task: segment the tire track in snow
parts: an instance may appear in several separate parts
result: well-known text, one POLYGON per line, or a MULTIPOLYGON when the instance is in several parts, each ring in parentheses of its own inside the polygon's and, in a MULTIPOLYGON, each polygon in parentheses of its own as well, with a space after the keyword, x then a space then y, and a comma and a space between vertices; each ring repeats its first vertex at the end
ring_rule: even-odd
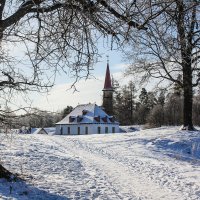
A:
MULTIPOLYGON (((138 198, 132 196, 131 198, 126 198, 123 196, 121 196, 120 192, 115 189, 112 184, 113 183, 109 181, 106 174, 97 166, 94 167, 94 162, 92 165, 88 165, 88 163, 87 161, 87 165, 84 165, 85 169, 84 169, 87 174, 89 174, 90 178, 87 184, 90 189, 93 190, 93 194, 91 197, 91 199, 108 200, 112 200, 110 199, 117 200, 124 199, 137 200, 138 198)), ((72 156, 77 158, 86 164, 82 157, 78 153, 76 148, 75 150, 72 142, 70 146, 69 144, 63 145, 63 143, 56 141, 55 138, 53 139, 48 138, 51 140, 50 145, 55 144, 55 146, 59 146, 59 149, 56 150, 61 152, 72 156)), ((84 197, 80 198, 81 199, 84 197)))
MULTIPOLYGON (((63 148, 67 149, 68 154, 70 152, 78 157, 84 162, 88 169, 100 169, 101 171, 100 176, 106 177, 106 181, 110 183, 116 192, 116 193, 120 194, 120 199, 169 199, 169 192, 171 193, 170 195, 171 199, 182 199, 183 195, 181 193, 168 190, 166 188, 162 188, 160 185, 155 182, 155 180, 149 179, 149 176, 145 173, 147 172, 136 165, 141 165, 144 163, 136 159, 137 164, 131 165, 128 160, 120 158, 119 155, 113 155, 106 152, 101 148, 100 149, 91 144, 90 145, 86 142, 81 141, 77 136, 77 139, 67 138, 67 136, 61 144, 60 140, 55 137, 53 140, 56 144, 61 146, 63 148)), ((109 199, 114 199, 113 197, 109 199)))
MULTIPOLYGON (((75 200, 108 199, 99 189, 95 187, 96 183, 86 171, 77 157, 68 155, 65 148, 61 148, 58 144, 53 146, 53 141, 49 143, 47 137, 33 136, 22 137, 20 136, 16 140, 17 142, 12 146, 17 152, 13 151, 12 155, 6 153, 6 157, 12 156, 12 161, 14 164, 17 160, 21 159, 25 162, 23 168, 23 172, 27 175, 32 174, 34 178, 30 179, 28 175, 26 180, 33 185, 46 191, 50 191, 51 193, 58 194, 62 197, 66 198, 66 200, 71 199, 75 200), (20 151, 20 148, 24 143, 25 151, 20 151)), ((19 172, 19 164, 14 166, 16 172, 19 172)), ((117 196, 114 196, 114 199, 118 200, 117 196)), ((41 197, 41 199, 47 199, 49 198, 41 197)), ((32 198, 37 200, 37 198, 32 198)))
MULTIPOLYGON (((111 182, 107 179, 106 174, 103 174, 99 167, 95 167, 92 165, 83 165, 84 169, 80 169, 85 171, 84 172, 89 175, 89 177, 84 178, 81 180, 85 185, 87 189, 91 191, 91 196, 90 198, 86 198, 84 197, 84 193, 82 194, 78 194, 76 195, 76 199, 86 199, 90 200, 92 199, 107 200, 111 200, 111 199, 115 200, 128 199, 133 200, 137 200, 139 199, 132 196, 132 198, 125 198, 117 191, 116 191, 111 182)), ((55 145, 55 147, 59 147, 60 148, 55 148, 55 154, 60 155, 60 153, 73 157, 74 157, 83 163, 86 160, 82 160, 78 155, 75 149, 71 146, 63 145, 63 143, 49 137, 46 141, 46 137, 44 141, 47 146, 49 141, 49 147, 50 146, 55 145)), ((40 140, 43 140, 44 138, 40 138, 40 140)), ((34 138, 37 139, 39 138, 34 138)))
MULTIPOLYGON (((53 180, 47 186, 47 190, 55 187, 56 188, 53 192, 78 200, 91 200, 95 199, 100 200, 110 200, 127 199, 131 200, 148 199, 159 199, 195 200, 200 199, 199 194, 199 188, 189 182, 185 182, 180 174, 180 170, 175 168, 179 166, 172 163, 174 159, 170 159, 165 162, 160 162, 156 156, 152 155, 145 155, 146 152, 141 152, 137 155, 133 152, 135 143, 124 140, 126 138, 121 135, 118 139, 119 143, 115 142, 114 135, 109 142, 105 140, 100 144, 98 141, 103 137, 109 140, 108 135, 104 136, 94 137, 88 136, 84 137, 74 136, 70 137, 64 136, 27 136, 16 137, 16 144, 13 145, 13 150, 19 151, 18 156, 23 158, 26 162, 27 167, 26 172, 34 172, 34 169, 40 170, 42 166, 48 169, 47 173, 52 172, 52 177, 54 178, 62 176, 62 173, 67 173, 63 178, 62 182, 57 182, 53 180), (61 165, 60 167, 56 166, 55 169, 47 168, 49 163, 58 161, 61 165), (24 151, 21 156, 20 145, 25 142, 24 151), (76 165, 75 169, 67 165, 76 165), (46 155, 42 163, 42 155, 46 155), (32 144, 34 148, 30 147, 32 144)), ((41 173, 46 173, 45 169, 41 169, 39 176, 35 176, 41 181, 41 185, 48 184, 48 175, 42 176, 41 173), (46 180, 41 180, 42 177, 46 180)), ((13 160, 13 164, 18 159, 15 153, 11 154, 13 160)), ((11 155, 5 151, 6 157, 11 155)), ((148 148, 147 153, 152 153, 148 148)))
MULTIPOLYGON (((117 162, 129 167, 130 170, 136 174, 140 174, 141 178, 145 181, 145 178, 151 182, 155 183, 161 187, 163 187, 167 189, 171 196, 174 196, 171 194, 175 193, 175 196, 170 199, 175 199, 196 200, 200 199, 199 194, 199 187, 192 184, 185 181, 181 179, 184 177, 178 176, 179 172, 177 168, 173 167, 173 162, 172 165, 168 166, 165 165, 165 162, 158 161, 156 157, 147 160, 143 160, 143 156, 140 160, 139 157, 135 158, 133 154, 127 146, 123 150, 123 154, 121 155, 122 149, 116 152, 111 149, 107 148, 108 145, 105 146, 105 148, 95 146, 94 144, 79 140, 74 140, 74 143, 79 147, 77 148, 82 148, 88 151, 92 152, 97 155, 101 155, 108 158, 108 159, 117 161, 117 162), (154 159, 152 163, 150 162, 154 159)), ((168 196, 163 199, 169 199, 168 196)))
MULTIPOLYGON (((156 157, 147 160, 147 161, 142 158, 144 157, 135 157, 128 146, 116 152, 111 149, 107 148, 108 145, 105 146, 105 148, 96 146, 92 143, 89 143, 85 141, 78 140, 74 140, 75 146, 76 144, 78 148, 82 148, 97 155, 101 155, 108 158, 109 160, 113 160, 123 165, 128 167, 135 174, 140 174, 140 177, 145 181, 149 180, 149 181, 154 183, 155 187, 158 185, 167 189, 169 194, 172 195, 170 199, 195 200, 200 199, 199 194, 199 187, 194 185, 189 182, 185 182, 182 177, 178 175, 179 173, 177 166, 173 167, 173 162, 170 166, 166 166, 164 162, 158 161, 156 157), (123 154, 121 156, 120 154, 123 150, 123 154), (174 192, 174 197, 172 196, 174 192), (150 162, 153 160, 153 163, 150 162)), ((161 198, 169 199, 169 195, 161 198)))

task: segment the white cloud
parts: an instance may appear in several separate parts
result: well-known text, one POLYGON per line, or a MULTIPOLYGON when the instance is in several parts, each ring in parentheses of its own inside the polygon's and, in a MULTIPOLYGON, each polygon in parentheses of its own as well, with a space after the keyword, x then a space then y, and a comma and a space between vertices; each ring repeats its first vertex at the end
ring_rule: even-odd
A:
MULTIPOLYGON (((104 84, 104 77, 102 76, 95 79, 81 80, 77 83, 76 84, 76 88, 79 92, 74 92, 74 90, 69 88, 72 86, 69 83, 65 84, 61 84, 54 86, 52 90, 50 91, 48 95, 44 95, 44 96, 39 95, 37 99, 34 102, 33 106, 45 110, 53 111, 57 111, 62 109, 69 105, 74 107, 78 105, 78 104, 91 103, 95 103, 99 105, 103 104, 102 103, 102 97, 103 93, 102 91, 104 84)), ((118 73, 113 73, 114 78, 118 80, 120 80, 120 85, 122 82, 125 83, 129 80, 122 78, 122 73, 120 72, 116 72, 118 73)))
POLYGON ((102 100, 103 79, 102 78, 98 80, 94 79, 86 80, 82 80, 77 83, 76 84, 76 88, 79 92, 72 90, 74 89, 70 89, 71 85, 72 84, 63 84, 57 85, 50 91, 48 95, 42 96, 41 96, 34 102, 34 106, 42 109, 45 110, 55 111, 60 110, 64 108, 69 105, 74 107, 79 104, 89 103, 96 103, 101 106, 102 100))

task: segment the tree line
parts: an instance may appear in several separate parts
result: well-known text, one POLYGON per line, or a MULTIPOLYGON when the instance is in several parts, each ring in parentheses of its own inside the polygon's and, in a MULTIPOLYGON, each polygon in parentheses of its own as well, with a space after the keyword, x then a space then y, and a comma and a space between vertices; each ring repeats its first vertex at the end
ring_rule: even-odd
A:
MULTIPOLYGON (((119 121, 121 125, 135 125, 133 124, 145 125, 146 128, 157 127, 164 125, 177 125, 179 126, 183 124, 183 93, 182 89, 178 84, 174 84, 169 90, 165 89, 158 89, 150 91, 144 88, 138 90, 135 85, 133 81, 131 81, 127 84, 121 86, 118 81, 113 79, 114 94, 113 97, 113 113, 117 121, 119 121)), ((63 110, 55 112, 42 111, 37 109, 34 110, 34 112, 27 114, 23 116, 16 116, 16 118, 12 118, 8 119, 9 128, 20 128, 24 126, 33 128, 38 127, 54 127, 56 123, 62 119, 73 110, 73 106, 66 106, 63 110)), ((193 104, 193 120, 194 124, 200 126, 200 92, 198 91, 194 93, 193 104)))
POLYGON ((43 127, 41 128, 48 127, 55 127, 55 124, 65 117, 73 110, 73 107, 71 106, 66 106, 64 109, 56 112, 50 112, 41 110, 36 108, 31 111, 31 112, 24 115, 14 115, 13 116, 13 111, 11 116, 9 116, 7 114, 6 119, 7 117, 6 123, 2 124, 2 128, 3 128, 5 132, 6 129, 10 130, 9 129, 34 128, 36 128, 43 127))
MULTIPOLYGON (((118 81, 114 80, 113 82, 115 90, 114 95, 113 104, 114 110, 114 114, 115 118, 119 121, 121 125, 127 125, 140 124, 144 125, 148 128, 149 127, 158 127, 164 125, 183 125, 183 93, 182 88, 175 84, 172 88, 167 91, 167 89, 160 89, 149 91, 143 87, 138 91, 135 86, 131 80, 128 84, 121 86, 119 85, 118 81)), ((195 125, 200 125, 200 93, 196 92, 194 95, 193 104, 193 121, 195 125)))

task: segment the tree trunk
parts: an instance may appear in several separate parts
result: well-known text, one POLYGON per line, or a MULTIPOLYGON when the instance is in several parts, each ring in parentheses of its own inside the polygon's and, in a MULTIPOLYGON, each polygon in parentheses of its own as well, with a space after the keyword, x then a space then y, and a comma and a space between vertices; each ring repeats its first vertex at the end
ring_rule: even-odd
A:
POLYGON ((3 29, 1 27, 1 21, 0 23, 0 46, 1 48, 1 44, 3 37, 3 29))
POLYGON ((7 170, 0 164, 0 178, 2 178, 11 179, 12 173, 7 170))
MULTIPOLYGON (((188 26, 185 22, 185 9, 183 0, 179 0, 181 1, 176 1, 178 10, 177 21, 177 28, 179 36, 180 43, 181 49, 182 64, 183 74, 183 90, 184 94, 183 115, 183 125, 182 130, 195 130, 193 126, 192 119, 192 107, 193 101, 192 80, 192 64, 191 60, 192 56, 192 34, 194 31, 194 19, 190 21, 192 21, 188 35, 186 32, 188 26)), ((195 16, 195 9, 193 15, 194 13, 193 19, 195 16)))
POLYGON ((182 130, 195 130, 194 126, 193 125, 192 118, 192 114, 193 98, 192 81, 192 73, 191 66, 187 65, 183 71, 183 88, 184 96, 183 113, 183 125, 182 130))

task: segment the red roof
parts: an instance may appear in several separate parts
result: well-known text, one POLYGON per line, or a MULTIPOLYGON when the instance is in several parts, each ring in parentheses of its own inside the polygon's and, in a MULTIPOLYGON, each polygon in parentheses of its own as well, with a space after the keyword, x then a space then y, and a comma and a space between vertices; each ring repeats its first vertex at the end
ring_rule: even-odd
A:
POLYGON ((107 64, 107 68, 106 73, 104 86, 104 90, 109 89, 113 89, 112 86, 111 79, 110 75, 109 64, 107 64))

